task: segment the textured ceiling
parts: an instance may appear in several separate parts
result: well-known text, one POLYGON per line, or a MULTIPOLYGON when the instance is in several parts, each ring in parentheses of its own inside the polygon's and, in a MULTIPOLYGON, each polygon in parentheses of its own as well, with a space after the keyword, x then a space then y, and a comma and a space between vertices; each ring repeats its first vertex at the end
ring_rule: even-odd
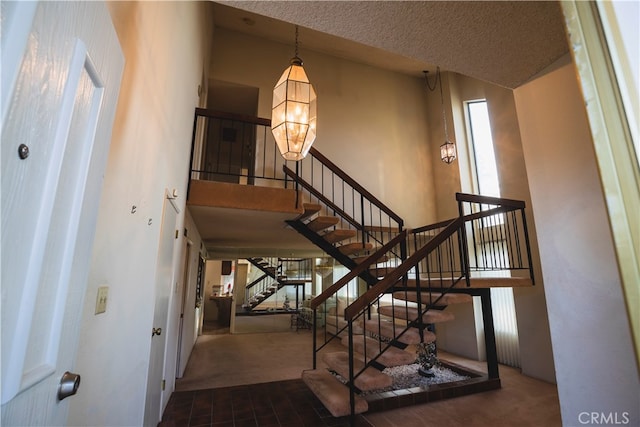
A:
POLYGON ((294 32, 292 24, 300 25, 300 49, 308 49, 400 72, 421 76, 424 69, 433 70, 435 66, 509 88, 516 88, 569 52, 561 10, 556 1, 470 1, 223 1, 214 4, 215 25, 292 45, 294 32))

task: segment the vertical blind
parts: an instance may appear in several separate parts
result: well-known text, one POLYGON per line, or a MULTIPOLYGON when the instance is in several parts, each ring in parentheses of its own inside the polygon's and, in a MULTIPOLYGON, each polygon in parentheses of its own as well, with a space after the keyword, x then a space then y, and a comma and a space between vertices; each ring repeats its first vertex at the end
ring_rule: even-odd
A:
POLYGON ((520 361, 518 333, 513 293, 512 288, 491 288, 491 295, 495 333, 496 337, 496 344, 499 363, 514 367, 520 367, 520 361))

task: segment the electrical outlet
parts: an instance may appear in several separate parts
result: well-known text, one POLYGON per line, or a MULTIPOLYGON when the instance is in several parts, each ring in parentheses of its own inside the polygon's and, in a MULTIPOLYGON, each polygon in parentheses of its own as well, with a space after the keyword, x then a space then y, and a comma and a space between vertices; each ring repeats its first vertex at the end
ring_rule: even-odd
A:
POLYGON ((102 313, 106 311, 108 295, 108 286, 100 286, 97 293, 95 313, 96 315, 102 313))

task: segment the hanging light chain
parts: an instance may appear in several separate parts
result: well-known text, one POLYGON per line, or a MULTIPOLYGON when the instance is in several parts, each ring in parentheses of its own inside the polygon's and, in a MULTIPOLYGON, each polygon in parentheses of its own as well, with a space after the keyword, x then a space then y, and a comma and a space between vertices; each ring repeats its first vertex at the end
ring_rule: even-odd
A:
POLYGON ((444 125, 445 140, 447 141, 449 140, 448 133, 448 128, 446 118, 444 103, 443 91, 442 86, 442 80, 440 68, 441 67, 437 66, 436 75, 434 82, 433 87, 429 84, 428 71, 423 71, 425 76, 426 85, 430 91, 435 91, 438 84, 439 86, 441 98, 441 104, 442 114, 444 125))
POLYGON ((299 46, 298 42, 299 28, 297 24, 295 27, 295 55, 294 55, 296 58, 299 57, 299 49, 298 51, 299 46))
POLYGON ((434 81, 433 87, 431 87, 428 77, 428 71, 424 71, 425 79, 427 87, 431 92, 435 91, 437 85, 439 85, 441 100, 441 105, 443 125, 444 126, 445 142, 440 147, 441 160, 448 164, 452 163, 456 159, 455 144, 449 140, 447 123, 444 102, 444 98, 442 84, 442 78, 440 68, 438 65, 436 72, 436 77, 434 81))
POLYGON ((443 91, 442 86, 442 80, 439 66, 438 65, 437 72, 437 76, 439 81, 441 100, 442 115, 444 124, 445 140, 445 141, 449 141, 448 132, 447 122, 446 117, 444 103, 443 91))

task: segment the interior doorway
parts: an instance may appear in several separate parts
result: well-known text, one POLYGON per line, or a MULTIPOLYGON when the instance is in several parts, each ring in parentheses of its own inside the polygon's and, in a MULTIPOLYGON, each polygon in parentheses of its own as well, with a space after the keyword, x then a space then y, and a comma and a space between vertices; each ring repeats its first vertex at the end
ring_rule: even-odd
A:
MULTIPOLYGON (((256 126, 228 118, 207 121, 205 142, 200 170, 205 172, 205 179, 223 182, 253 184, 254 178, 256 151, 256 126)), ((207 102, 207 108, 214 111, 254 117, 257 113, 259 88, 215 80, 211 80, 209 85, 210 95, 207 102)))

